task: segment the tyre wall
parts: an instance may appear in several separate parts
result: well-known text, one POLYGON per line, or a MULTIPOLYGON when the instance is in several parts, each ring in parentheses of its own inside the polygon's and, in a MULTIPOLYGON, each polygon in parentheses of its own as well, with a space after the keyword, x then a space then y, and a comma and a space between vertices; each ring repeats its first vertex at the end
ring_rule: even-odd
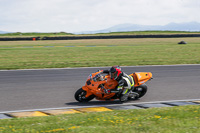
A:
POLYGON ((0 41, 25 41, 42 40, 69 40, 86 39, 114 39, 131 38, 174 38, 181 37, 179 38, 184 37, 200 37, 200 34, 175 34, 171 35, 115 35, 107 36, 109 35, 101 36, 73 36, 51 37, 42 37, 44 38, 36 37, 27 37, 21 38, 23 37, 17 38, 0 38, 0 41))

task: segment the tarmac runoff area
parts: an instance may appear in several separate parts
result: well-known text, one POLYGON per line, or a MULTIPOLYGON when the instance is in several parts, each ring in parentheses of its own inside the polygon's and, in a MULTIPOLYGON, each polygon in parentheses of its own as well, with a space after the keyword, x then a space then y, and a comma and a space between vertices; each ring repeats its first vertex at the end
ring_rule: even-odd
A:
POLYGON ((74 107, 66 108, 68 107, 58 108, 40 109, 28 110, 14 111, 0 112, 0 119, 9 119, 14 118, 31 117, 44 116, 55 115, 65 114, 82 113, 100 112, 117 110, 138 109, 146 109, 150 108, 167 107, 179 106, 190 105, 200 105, 200 99, 191 99, 189 100, 183 100, 165 101, 148 102, 136 103, 125 103, 120 105, 116 105, 98 106, 89 106, 82 108, 78 107, 74 107))

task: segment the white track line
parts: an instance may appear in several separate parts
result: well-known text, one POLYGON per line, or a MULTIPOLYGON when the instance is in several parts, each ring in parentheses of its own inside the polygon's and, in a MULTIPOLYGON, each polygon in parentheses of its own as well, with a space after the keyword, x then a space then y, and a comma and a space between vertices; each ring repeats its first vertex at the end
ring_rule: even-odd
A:
POLYGON ((0 112, 0 114, 11 113, 18 112, 22 112, 37 111, 42 111, 51 110, 66 109, 73 109, 82 108, 97 107, 106 107, 115 106, 119 106, 134 105, 145 104, 149 104, 164 103, 179 102, 183 102, 196 101, 200 101, 200 99, 187 99, 183 100, 177 100, 161 101, 157 101, 147 102, 131 103, 116 104, 108 105, 99 105, 83 106, 79 106, 65 107, 51 108, 35 109, 23 110, 7 111, 0 112))
MULTIPOLYGON (((1 71, 28 71, 43 70, 61 70, 76 69, 81 69, 96 68, 108 68, 112 66, 105 66, 103 67, 83 67, 69 68, 51 68, 37 69, 24 69, 10 70, 0 70, 1 71)), ((180 66, 200 66, 200 64, 179 64, 175 65, 150 65, 136 66, 119 66, 123 68, 124 67, 164 67, 169 66, 167 67, 180 66)))

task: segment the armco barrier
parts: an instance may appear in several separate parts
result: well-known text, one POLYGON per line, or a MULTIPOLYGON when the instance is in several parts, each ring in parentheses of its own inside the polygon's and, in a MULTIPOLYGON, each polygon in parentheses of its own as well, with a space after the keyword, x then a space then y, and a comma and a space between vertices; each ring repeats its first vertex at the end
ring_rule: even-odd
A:
POLYGON ((110 35, 94 36, 96 35, 92 36, 69 36, 47 37, 39 38, 41 37, 25 37, 23 38, 24 37, 14 38, 0 38, 0 41, 21 41, 28 40, 32 41, 33 39, 34 38, 36 39, 34 40, 70 40, 87 39, 114 39, 131 38, 169 38, 186 37, 200 37, 200 34, 167 34, 163 35, 110 35))

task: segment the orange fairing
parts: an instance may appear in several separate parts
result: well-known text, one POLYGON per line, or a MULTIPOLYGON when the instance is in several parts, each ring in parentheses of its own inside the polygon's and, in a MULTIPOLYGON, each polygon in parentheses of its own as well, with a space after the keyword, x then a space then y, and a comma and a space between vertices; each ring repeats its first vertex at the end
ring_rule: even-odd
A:
POLYGON ((86 82, 85 86, 81 86, 83 87, 81 88, 87 92, 85 97, 90 97, 88 96, 95 95, 99 100, 103 100, 108 99, 114 96, 115 94, 116 93, 105 94, 103 90, 104 89, 114 89, 118 84, 118 82, 114 80, 113 81, 110 77, 110 75, 107 75, 101 79, 104 79, 101 81, 99 81, 95 79, 96 75, 97 75, 101 72, 97 72, 95 73, 90 74, 86 82))
MULTIPOLYGON (((104 93, 104 89, 110 89, 108 90, 115 89, 117 87, 118 83, 116 80, 112 80, 110 76, 111 75, 106 75, 104 78, 101 74, 101 72, 98 72, 90 74, 88 78, 87 79, 85 86, 82 86, 82 89, 86 91, 86 95, 85 96, 86 98, 92 95, 93 95, 99 100, 111 100, 114 95, 115 97, 115 93, 104 93)), ((150 72, 138 72, 130 74, 134 79, 135 83, 134 85, 135 87, 139 86, 143 84, 152 78, 152 73, 150 72)), ((111 90, 110 92, 112 92, 111 90)))
POLYGON ((152 78, 152 73, 150 72, 137 72, 129 75, 132 76, 133 76, 135 83, 134 87, 135 86, 136 87, 141 85, 142 84, 143 84, 152 78))
POLYGON ((107 81, 104 85, 105 89, 115 89, 115 88, 118 84, 119 83, 115 80, 112 80, 110 76, 111 75, 107 75, 104 77, 108 80, 107 81))

